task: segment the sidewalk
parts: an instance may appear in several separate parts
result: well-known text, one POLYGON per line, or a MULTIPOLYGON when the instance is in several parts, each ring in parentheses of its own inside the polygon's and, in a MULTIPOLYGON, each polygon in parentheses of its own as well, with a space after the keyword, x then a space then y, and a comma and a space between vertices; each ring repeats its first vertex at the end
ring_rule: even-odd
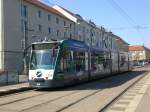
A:
POLYGON ((150 103, 150 102, 149 98, 150 99, 149 95, 147 95, 150 90, 147 88, 150 88, 150 71, 144 78, 137 83, 128 91, 127 92, 124 96, 124 97, 129 98, 130 96, 131 100, 130 99, 129 104, 124 112, 149 112, 150 108, 150 106, 149 105, 145 105, 145 103, 150 103))
POLYGON ((29 83, 25 82, 27 83, 22 83, 13 85, 1 86, 0 89, 0 96, 4 95, 8 95, 9 94, 21 92, 26 90, 30 90, 32 88, 29 87, 29 83))
POLYGON ((106 112, 150 112, 150 104, 149 106, 150 102, 150 72, 144 77, 143 78, 143 79, 138 82, 132 87, 129 89, 115 102, 114 103, 110 108, 111 109, 106 110, 106 112))
POLYGON ((150 72, 149 75, 148 73, 149 77, 145 83, 144 81, 145 91, 144 90, 143 88, 144 93, 143 91, 143 94, 141 91, 142 99, 140 100, 140 104, 139 102, 137 109, 136 107, 136 112, 150 112, 150 72))

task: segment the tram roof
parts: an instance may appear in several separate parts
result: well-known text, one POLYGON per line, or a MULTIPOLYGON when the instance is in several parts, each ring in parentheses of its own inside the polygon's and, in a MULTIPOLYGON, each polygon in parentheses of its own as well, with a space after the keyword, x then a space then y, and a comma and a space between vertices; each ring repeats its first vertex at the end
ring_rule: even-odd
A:
POLYGON ((67 43, 67 44, 72 46, 76 45, 84 47, 82 46, 87 47, 88 47, 85 43, 85 42, 72 39, 65 39, 63 40, 53 40, 47 41, 37 42, 31 43, 34 44, 38 44, 51 43, 67 43))
POLYGON ((35 42, 31 44, 38 44, 51 43, 62 43, 62 41, 44 41, 40 42, 35 42))

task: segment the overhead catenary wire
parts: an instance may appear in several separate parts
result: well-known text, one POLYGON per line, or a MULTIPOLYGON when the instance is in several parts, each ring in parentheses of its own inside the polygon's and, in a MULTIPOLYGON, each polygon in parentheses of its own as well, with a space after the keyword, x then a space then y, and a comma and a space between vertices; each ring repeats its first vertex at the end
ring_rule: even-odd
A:
POLYGON ((134 29, 145 30, 150 29, 150 27, 148 26, 132 26, 134 27, 128 26, 123 26, 121 27, 111 27, 111 29, 116 30, 127 30, 131 29, 129 30, 134 29))
MULTIPOLYGON (((140 31, 142 28, 142 26, 138 25, 125 11, 125 10, 121 8, 115 0, 107 0, 110 5, 122 16, 123 16, 130 25, 131 26, 130 29, 131 27, 137 31, 140 36, 142 42, 145 43, 145 41, 144 37, 143 37, 141 32, 140 31)), ((124 28, 119 28, 122 29, 126 29, 124 28)))

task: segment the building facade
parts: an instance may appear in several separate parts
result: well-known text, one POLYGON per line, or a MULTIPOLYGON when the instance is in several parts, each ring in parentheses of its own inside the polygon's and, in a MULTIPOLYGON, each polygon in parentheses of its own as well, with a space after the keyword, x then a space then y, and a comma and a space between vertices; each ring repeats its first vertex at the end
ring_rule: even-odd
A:
POLYGON ((79 14, 75 14, 61 7, 56 5, 52 7, 49 6, 37 0, 0 0, 0 56, 0 69, 3 70, 13 70, 22 71, 27 60, 28 54, 26 57, 26 54, 28 51, 30 47, 31 43, 39 41, 55 39, 59 40, 64 39, 70 38, 78 40, 83 41, 89 45, 89 46, 102 48, 107 49, 120 50, 125 51, 127 51, 121 48, 122 44, 118 43, 118 36, 114 35, 112 32, 106 31, 106 29, 102 27, 98 27, 94 22, 84 20, 79 14))
POLYGON ((56 10, 36 0, 0 0, 0 9, 1 7, 0 16, 0 20, 1 24, 0 27, 0 36, 1 34, 0 43, 0 69, 3 70, 15 70, 22 71, 23 67, 24 50, 28 48, 31 44, 33 42, 41 41, 45 39, 47 40, 52 39, 57 39, 72 38, 74 33, 74 23, 68 19, 56 10), (69 32, 67 32, 65 26, 67 25, 72 27, 69 27, 69 32))
POLYGON ((134 62, 134 64, 144 64, 150 61, 150 49, 149 49, 144 46, 136 45, 132 45, 134 46, 129 46, 129 52, 131 53, 132 59, 134 62))
POLYGON ((75 14, 71 12, 66 9, 62 8, 61 6, 55 5, 54 4, 53 8, 60 12, 63 15, 75 23, 75 36, 77 40, 83 41, 87 43, 89 45, 95 47, 111 49, 115 49, 115 51, 117 47, 116 44, 116 35, 115 35, 108 31, 106 31, 106 29, 102 27, 99 27, 93 22, 91 20, 87 21, 82 17, 78 14, 75 14))

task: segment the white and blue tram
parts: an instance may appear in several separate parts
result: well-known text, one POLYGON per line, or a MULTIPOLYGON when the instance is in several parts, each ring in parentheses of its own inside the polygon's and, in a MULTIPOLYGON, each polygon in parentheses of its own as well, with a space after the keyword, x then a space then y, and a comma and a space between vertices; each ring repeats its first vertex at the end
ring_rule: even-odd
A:
POLYGON ((86 81, 99 78, 105 76, 128 71, 132 69, 132 67, 128 52, 123 52, 113 51, 95 48, 92 48, 87 45, 83 42, 75 40, 69 39, 66 40, 58 41, 43 42, 33 43, 32 46, 30 63, 29 70, 29 83, 31 87, 42 88, 60 87, 63 86, 73 84, 80 82, 86 81))

